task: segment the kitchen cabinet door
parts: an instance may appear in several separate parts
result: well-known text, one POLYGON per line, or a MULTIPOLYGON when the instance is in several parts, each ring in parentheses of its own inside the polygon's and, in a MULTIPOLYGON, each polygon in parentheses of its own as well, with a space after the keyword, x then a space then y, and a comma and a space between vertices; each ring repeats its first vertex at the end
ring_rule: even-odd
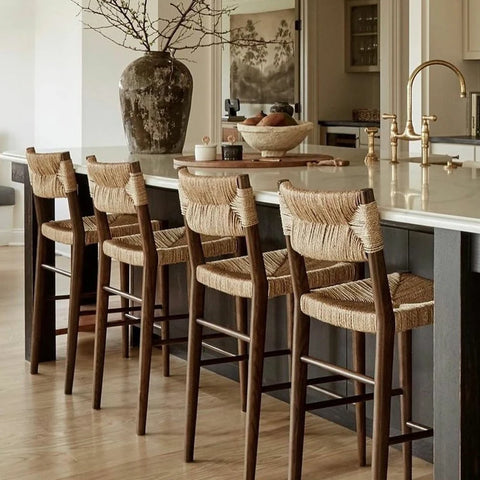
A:
POLYGON ((475 161, 475 146, 473 145, 460 144, 448 143, 431 143, 430 150, 432 154, 443 154, 458 158, 459 161, 475 161))
POLYGON ((476 60, 480 59, 480 30, 477 25, 480 25, 480 0, 463 0, 463 58, 467 60, 476 60))
POLYGON ((345 46, 346 50, 345 55, 345 70, 348 72, 379 72, 379 2, 376 0, 345 0, 345 46))

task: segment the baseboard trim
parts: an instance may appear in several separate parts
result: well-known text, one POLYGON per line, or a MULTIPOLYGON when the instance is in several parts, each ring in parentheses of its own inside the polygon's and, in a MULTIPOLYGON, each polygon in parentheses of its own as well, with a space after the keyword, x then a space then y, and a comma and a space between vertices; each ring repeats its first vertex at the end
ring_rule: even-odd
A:
POLYGON ((15 228, 10 231, 10 239, 8 243, 9 246, 24 246, 24 229, 22 228, 15 228))
POLYGON ((24 246, 24 238, 23 229, 0 229, 0 246, 24 246))

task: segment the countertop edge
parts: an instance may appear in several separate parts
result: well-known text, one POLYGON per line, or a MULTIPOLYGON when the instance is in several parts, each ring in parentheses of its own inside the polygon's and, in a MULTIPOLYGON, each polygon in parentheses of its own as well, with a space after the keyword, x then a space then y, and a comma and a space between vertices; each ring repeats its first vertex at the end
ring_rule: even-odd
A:
MULTIPOLYGON (((405 224, 414 225, 480 234, 480 223, 478 219, 453 215, 435 213, 384 207, 379 207, 379 209, 382 220, 405 224)), ((178 179, 145 174, 145 181, 148 186, 173 190, 178 190, 178 179)), ((278 207, 278 193, 275 191, 259 191, 255 192, 257 202, 278 207)), ((15 163, 26 164, 26 158, 22 155, 8 152, 4 152, 0 154, 0 159, 15 163)), ((86 174, 86 167, 83 165, 76 165, 76 171, 81 174, 86 174)))

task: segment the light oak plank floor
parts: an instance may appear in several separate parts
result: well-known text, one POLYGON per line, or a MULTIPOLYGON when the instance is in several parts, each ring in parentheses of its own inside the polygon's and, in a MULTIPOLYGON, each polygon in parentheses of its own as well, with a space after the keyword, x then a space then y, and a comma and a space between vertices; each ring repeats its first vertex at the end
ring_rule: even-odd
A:
MULTIPOLYGON (((174 358, 172 364, 172 376, 165 380, 161 374, 161 358, 157 350, 153 362, 150 403, 146 437, 136 437, 135 430, 138 354, 135 349, 130 360, 122 359, 120 353, 120 332, 116 329, 109 329, 102 410, 94 411, 91 407, 91 390, 93 335, 85 332, 80 335, 78 360, 73 396, 63 395, 65 347, 64 336, 58 340, 58 361, 40 364, 40 375, 31 376, 23 356, 23 249, 19 247, 0 247, 0 479, 5 480, 115 480, 212 480, 234 480, 242 478, 244 415, 240 412, 238 384, 209 372, 202 373, 196 456, 195 463, 186 464, 183 460, 185 361, 174 358)), ((356 441, 354 433, 312 415, 308 416, 303 480, 366 480, 370 478, 370 469, 356 466, 356 441)), ((286 480, 288 431, 288 405, 264 395, 257 479, 262 480, 286 480)), ((432 479, 432 465, 415 459, 414 478, 423 480, 432 479)), ((400 453, 392 449, 389 479, 401 479, 400 453)))

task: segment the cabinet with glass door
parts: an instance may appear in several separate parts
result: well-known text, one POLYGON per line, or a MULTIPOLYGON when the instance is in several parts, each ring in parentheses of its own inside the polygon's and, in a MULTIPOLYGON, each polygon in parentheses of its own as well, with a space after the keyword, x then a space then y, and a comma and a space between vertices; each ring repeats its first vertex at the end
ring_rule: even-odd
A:
POLYGON ((379 72, 379 4, 378 0, 345 0, 345 46, 346 50, 345 59, 345 70, 348 72, 379 72))

